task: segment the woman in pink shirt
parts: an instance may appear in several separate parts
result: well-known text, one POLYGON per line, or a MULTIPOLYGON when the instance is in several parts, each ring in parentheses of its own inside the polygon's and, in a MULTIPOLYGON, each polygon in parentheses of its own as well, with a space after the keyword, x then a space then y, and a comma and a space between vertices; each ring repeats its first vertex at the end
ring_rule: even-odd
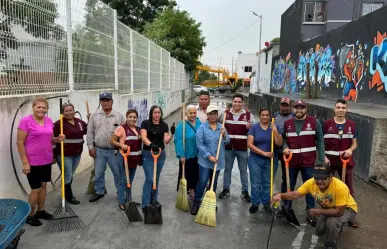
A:
POLYGON ((32 226, 41 226, 42 224, 39 219, 51 220, 54 216, 48 213, 44 209, 46 194, 46 185, 51 179, 51 165, 53 161, 53 156, 52 145, 64 140, 65 136, 60 134, 57 138, 53 136, 53 122, 49 117, 45 116, 48 110, 48 101, 44 98, 38 97, 33 101, 32 106, 33 114, 24 117, 20 120, 17 133, 17 145, 19 153, 23 166, 22 172, 27 175, 28 182, 31 188, 31 192, 28 200, 31 206, 31 212, 27 218, 26 223, 32 226), (38 211, 34 214, 36 203, 38 206, 38 211))

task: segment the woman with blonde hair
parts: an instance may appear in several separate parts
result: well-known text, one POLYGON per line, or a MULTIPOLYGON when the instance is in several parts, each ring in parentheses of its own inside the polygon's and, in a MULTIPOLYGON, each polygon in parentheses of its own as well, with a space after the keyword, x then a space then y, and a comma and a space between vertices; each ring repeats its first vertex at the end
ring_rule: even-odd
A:
POLYGON ((32 226, 41 226, 42 224, 39 219, 51 220, 54 216, 45 211, 46 188, 47 182, 51 181, 51 165, 53 161, 53 154, 52 145, 64 141, 65 137, 64 135, 53 136, 53 129, 54 125, 51 119, 46 116, 49 107, 47 99, 38 96, 32 103, 32 111, 33 113, 22 118, 19 123, 17 133, 17 144, 18 150, 23 166, 22 172, 26 174, 31 190, 28 200, 31 206, 31 212, 27 218, 26 223, 32 226), (38 209, 35 214, 35 206, 38 205, 38 209))
POLYGON ((195 105, 188 105, 186 108, 185 116, 183 120, 177 125, 174 139, 176 155, 179 160, 179 171, 178 175, 177 192, 179 188, 180 179, 182 178, 182 164, 185 163, 185 177, 187 180, 187 187, 189 191, 189 196, 192 201, 194 197, 194 192, 199 179, 199 167, 198 160, 197 156, 198 152, 196 141, 196 130, 200 127, 201 123, 197 115, 197 109, 195 105), (183 147, 183 122, 185 122, 185 150, 183 147))

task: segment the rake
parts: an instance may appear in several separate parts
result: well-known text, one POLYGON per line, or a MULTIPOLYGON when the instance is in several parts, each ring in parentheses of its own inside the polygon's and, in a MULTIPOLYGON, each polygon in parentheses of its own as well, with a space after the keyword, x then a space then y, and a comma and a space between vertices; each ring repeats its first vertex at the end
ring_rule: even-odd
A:
MULTIPOLYGON (((60 206, 56 210, 53 215, 55 215, 53 219, 48 221, 47 225, 45 227, 40 234, 55 233, 65 231, 69 231, 83 229, 87 227, 83 222, 67 203, 66 204, 65 197, 65 189, 64 185, 65 181, 64 176, 64 143, 65 142, 61 141, 61 167, 62 175, 61 173, 62 191, 62 202, 60 206)), ((61 134, 63 134, 63 114, 60 114, 60 126, 61 134)))

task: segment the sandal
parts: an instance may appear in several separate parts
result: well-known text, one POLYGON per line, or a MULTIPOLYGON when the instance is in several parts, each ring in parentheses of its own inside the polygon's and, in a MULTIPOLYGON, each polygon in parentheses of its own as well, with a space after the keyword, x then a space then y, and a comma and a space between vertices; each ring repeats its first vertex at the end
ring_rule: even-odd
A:
POLYGON ((124 208, 124 206, 120 204, 118 206, 120 210, 125 211, 124 208))
POLYGON ((352 222, 353 221, 348 221, 348 226, 354 228, 358 228, 359 226, 357 222, 356 221, 352 222))

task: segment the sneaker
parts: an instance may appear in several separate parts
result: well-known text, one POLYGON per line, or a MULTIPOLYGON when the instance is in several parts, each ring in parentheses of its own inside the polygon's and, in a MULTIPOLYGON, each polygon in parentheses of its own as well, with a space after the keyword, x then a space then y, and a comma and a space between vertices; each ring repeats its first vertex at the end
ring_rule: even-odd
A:
POLYGON ((314 227, 315 227, 317 222, 316 218, 310 215, 309 214, 307 211, 307 215, 306 220, 314 227))
POLYGON ((105 196, 104 195, 94 194, 89 200, 89 202, 95 202, 101 198, 105 196))
POLYGON ((259 207, 254 205, 253 205, 249 208, 249 212, 252 213, 256 213, 259 209, 259 207))
POLYGON ((222 199, 224 199, 230 196, 230 191, 227 189, 223 189, 223 191, 219 194, 219 198, 222 199))
POLYGON ((194 202, 191 209, 191 214, 193 215, 197 215, 198 212, 200 207, 201 203, 200 201, 194 201, 194 202))
POLYGON ((240 196, 241 196, 242 199, 246 202, 250 203, 251 201, 251 197, 249 195, 248 191, 242 191, 240 196))
POLYGON ((264 210, 266 213, 270 213, 270 215, 273 211, 271 207, 269 206, 271 205, 264 205, 264 210))
POLYGON ((26 220, 26 223, 32 226, 41 226, 42 224, 43 223, 36 218, 37 217, 32 216, 28 216, 26 220))
POLYGON ((50 214, 44 210, 40 211, 37 211, 34 216, 35 216, 36 219, 39 219, 50 220, 54 219, 54 216, 50 214))

